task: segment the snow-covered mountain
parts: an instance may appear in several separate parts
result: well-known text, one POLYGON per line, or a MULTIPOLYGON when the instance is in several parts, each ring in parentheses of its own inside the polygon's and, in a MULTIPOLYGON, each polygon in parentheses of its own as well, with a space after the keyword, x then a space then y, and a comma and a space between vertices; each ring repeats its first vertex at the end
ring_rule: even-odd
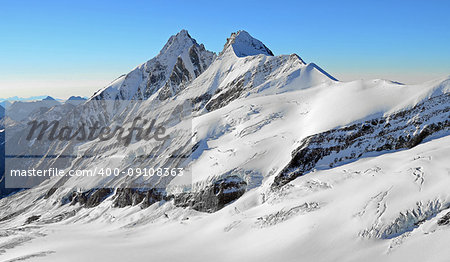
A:
POLYGON ((178 92, 199 75, 208 67, 215 58, 215 54, 206 50, 202 44, 198 44, 195 39, 190 36, 186 30, 182 30, 177 34, 171 37, 156 57, 137 67, 127 74, 119 77, 106 87, 96 92, 91 99, 112 100, 118 99, 127 100, 142 100, 147 99, 161 89, 159 93, 159 99, 165 99, 172 96, 178 92))
MULTIPOLYGON (((89 100, 77 105, 58 105, 38 115, 29 113, 24 119, 59 119, 65 124, 101 122, 110 127, 131 123, 137 117, 156 119, 176 135, 165 141, 132 140, 125 148, 119 141, 54 141, 39 147, 45 156, 76 156, 64 161, 65 169, 91 170, 104 167, 120 170, 177 166, 189 171, 189 177, 135 177, 123 175, 104 177, 53 177, 34 187, 0 200, 0 255, 4 254, 6 259, 32 259, 50 261, 91 259, 115 261, 153 257, 157 260, 184 261, 199 260, 296 261, 300 258, 309 261, 396 261, 408 259, 414 261, 444 261, 449 254, 443 243, 448 240, 450 204, 449 188, 450 76, 418 85, 405 85, 381 79, 340 82, 313 63, 305 63, 297 54, 275 55, 263 43, 242 30, 231 35, 218 55, 208 51, 184 30, 170 38, 158 55, 94 94, 89 100), (96 249, 89 252, 72 252, 90 247, 95 243, 96 249), (440 251, 435 260, 426 260, 427 256, 433 256, 440 251), (125 234, 128 242, 122 243, 125 234)), ((17 144, 17 152, 27 152, 30 143, 23 141, 21 118, 16 120, 6 140, 17 144)), ((45 157, 19 162, 24 168, 51 167, 56 161, 45 163, 45 157)))

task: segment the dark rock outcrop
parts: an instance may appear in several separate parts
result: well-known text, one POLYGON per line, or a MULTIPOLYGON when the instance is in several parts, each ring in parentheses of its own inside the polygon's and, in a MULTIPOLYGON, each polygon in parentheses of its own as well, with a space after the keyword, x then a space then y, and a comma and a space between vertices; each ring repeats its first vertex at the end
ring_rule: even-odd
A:
POLYGON ((168 98, 173 96, 175 93, 184 88, 184 85, 189 82, 192 78, 188 70, 187 70, 183 61, 179 56, 175 65, 170 75, 168 80, 164 86, 162 87, 158 97, 160 100, 164 100, 168 98))
POLYGON ((114 198, 113 207, 122 208, 128 206, 134 206, 140 204, 143 209, 159 201, 167 199, 166 195, 162 191, 155 189, 147 189, 125 188, 120 188, 116 190, 116 194, 114 198))
POLYGON ((27 218, 27 219, 25 223, 25 224, 29 224, 40 219, 41 215, 34 215, 32 216, 27 218))
POLYGON ((450 212, 448 212, 448 213, 444 215, 444 216, 439 219, 437 223, 439 226, 450 225, 450 212))
MULTIPOLYGON (((214 212, 242 196, 246 191, 247 183, 238 176, 230 176, 214 182, 197 192, 182 193, 175 195, 168 195, 163 189, 119 188, 115 191, 112 206, 116 208, 123 208, 129 206, 134 206, 139 205, 144 209, 155 203, 161 201, 165 201, 174 200, 175 205, 181 207, 190 207, 197 211, 208 212, 214 212)), ((83 192, 74 192, 66 199, 61 200, 63 204, 68 203, 72 205, 79 203, 81 207, 89 208, 97 206, 113 193, 113 189, 107 188, 95 189, 83 192)))
POLYGON ((185 193, 175 196, 175 205, 182 207, 190 207, 197 211, 208 212, 214 212, 219 210, 226 205, 239 198, 245 193, 246 189, 247 183, 239 177, 235 176, 231 176, 226 178, 219 180, 208 186, 204 189, 198 192, 185 193))
POLYGON ((99 189, 92 189, 88 191, 84 192, 74 192, 69 196, 68 201, 71 205, 75 205, 77 203, 87 208, 91 208, 97 206, 107 198, 113 193, 113 189, 109 188, 101 188, 99 189))

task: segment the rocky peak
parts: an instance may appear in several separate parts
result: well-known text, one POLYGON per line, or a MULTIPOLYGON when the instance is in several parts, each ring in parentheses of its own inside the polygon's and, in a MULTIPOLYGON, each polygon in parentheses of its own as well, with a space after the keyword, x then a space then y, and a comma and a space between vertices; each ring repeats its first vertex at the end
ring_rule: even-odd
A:
POLYGON ((118 78, 109 85, 96 93, 91 99, 110 100, 145 100, 163 88, 158 98, 164 99, 173 95, 205 70, 211 63, 215 57, 214 52, 207 51, 203 45, 199 45, 196 40, 192 38, 186 30, 181 30, 178 34, 172 35, 156 57, 137 67, 129 73, 118 78))
POLYGON ((192 38, 189 34, 187 30, 184 29, 175 35, 172 35, 164 46, 161 50, 159 54, 160 55, 168 54, 172 53, 180 53, 184 50, 188 49, 189 48, 193 45, 197 44, 196 40, 192 38))
POLYGON ((252 56, 255 55, 262 54, 270 56, 274 56, 273 55, 272 51, 265 46, 262 42, 254 38, 246 31, 241 30, 231 34, 227 41, 221 54, 227 53, 227 51, 231 51, 238 57, 252 56))

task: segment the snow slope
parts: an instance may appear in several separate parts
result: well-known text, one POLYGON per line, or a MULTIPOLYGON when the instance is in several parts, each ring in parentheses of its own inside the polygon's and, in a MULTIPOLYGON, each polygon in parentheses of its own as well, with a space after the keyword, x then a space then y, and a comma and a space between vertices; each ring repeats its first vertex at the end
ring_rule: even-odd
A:
MULTIPOLYGON (((443 80, 433 81, 423 85, 409 86, 395 84, 391 82, 382 80, 371 80, 362 82, 338 83, 331 85, 322 85, 298 91, 234 101, 226 107, 198 117, 193 120, 194 129, 197 133, 195 141, 204 141, 204 151, 198 160, 193 163, 194 182, 205 180, 211 176, 223 174, 233 170, 234 173, 250 171, 260 180, 277 172, 290 160, 292 151, 298 146, 303 138, 337 127, 346 125, 357 121, 391 114, 399 110, 400 104, 405 110, 432 96, 444 93, 449 94, 450 80, 443 80)), ((256 180, 249 183, 259 185, 256 180)))
MULTIPOLYGON (((317 171, 293 181, 281 191, 268 193, 261 188, 253 189, 235 202, 215 213, 209 214, 176 207, 170 202, 157 203, 144 210, 137 206, 121 209, 111 208, 111 197, 95 209, 71 208, 79 212, 71 214, 68 205, 62 209, 49 208, 36 222, 24 226, 27 215, 10 223, 1 222, 3 227, 0 248, 4 262, 26 256, 32 261, 75 261, 86 260, 107 261, 144 260, 149 258, 167 261, 223 261, 238 260, 245 257, 246 261, 296 261, 300 258, 306 261, 445 261, 450 254, 445 246, 449 239, 449 226, 439 226, 438 222, 450 209, 449 180, 448 167, 450 152, 450 136, 425 143, 409 150, 392 153, 377 157, 363 159, 353 163, 328 170, 317 171), (68 218, 60 222, 55 222, 65 210, 68 218)), ((17 200, 24 201, 31 195, 24 192, 18 194, 17 200)), ((39 214, 30 210, 26 215, 39 214)), ((4 199, 1 203, 3 209, 5 204, 4 199)))

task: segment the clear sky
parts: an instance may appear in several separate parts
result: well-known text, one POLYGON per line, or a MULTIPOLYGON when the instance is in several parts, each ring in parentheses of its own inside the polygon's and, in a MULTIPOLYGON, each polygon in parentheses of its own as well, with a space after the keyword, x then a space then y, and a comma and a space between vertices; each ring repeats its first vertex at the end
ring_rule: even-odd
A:
POLYGON ((71 95, 81 95, 88 96, 117 77, 156 55, 170 36, 186 28, 192 37, 212 51, 220 52, 231 32, 244 29, 271 49, 275 55, 296 53, 307 62, 314 62, 335 77, 345 81, 363 78, 385 78, 407 83, 417 83, 450 74, 450 0, 414 1, 379 0, 375 1, 348 0, 330 1, 137 1, 69 0, 45 1, 0 1, 0 97, 46 95, 65 98, 71 95))

